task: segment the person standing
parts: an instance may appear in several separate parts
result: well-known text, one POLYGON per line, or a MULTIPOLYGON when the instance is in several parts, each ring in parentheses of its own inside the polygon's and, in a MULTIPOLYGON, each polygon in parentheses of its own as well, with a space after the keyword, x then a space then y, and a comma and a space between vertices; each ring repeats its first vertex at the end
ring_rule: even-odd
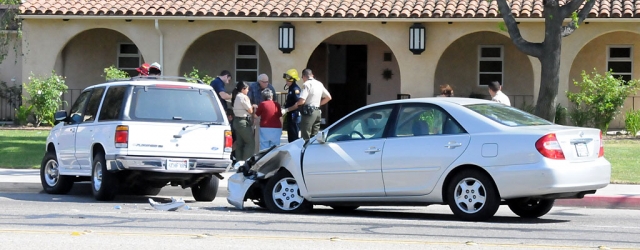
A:
POLYGON ((231 73, 227 70, 223 70, 210 84, 217 96, 220 101, 223 108, 227 114, 229 120, 232 120, 232 116, 229 111, 227 104, 227 100, 231 100, 232 96, 225 92, 225 85, 230 83, 231 77, 231 73))
POLYGON ((291 69, 282 75, 285 80, 285 90, 288 90, 285 102, 284 109, 282 109, 282 115, 285 115, 285 121, 287 125, 286 131, 287 131, 288 142, 292 142, 299 139, 299 126, 301 119, 300 111, 299 111, 297 103, 300 98, 301 88, 295 82, 300 80, 297 70, 291 69))
POLYGON ((453 97, 453 90, 450 85, 446 84, 445 85, 441 85, 440 88, 441 94, 438 96, 443 97, 453 97))
POLYGON ((237 135, 233 143, 234 153, 236 160, 246 160, 254 154, 255 147, 255 143, 252 125, 251 116, 254 111, 247 93, 249 92, 249 85, 245 82, 239 80, 232 94, 232 105, 234 117, 233 120, 233 133, 237 135))
POLYGON ((264 101, 260 103, 255 113, 260 119, 259 137, 260 147, 260 151, 275 145, 279 145, 282 132, 282 124, 280 120, 281 116, 281 108, 279 104, 273 100, 273 93, 270 89, 266 88, 260 93, 263 97, 264 101))
POLYGON ((162 73, 161 69, 161 65, 159 63, 155 62, 151 64, 148 71, 148 75, 151 76, 160 76, 162 73))
MULTIPOLYGON (((269 77, 263 73, 258 76, 258 81, 251 84, 249 88, 249 93, 248 95, 251 101, 254 111, 258 106, 261 103, 265 100, 262 93, 263 90, 268 89, 275 93, 275 89, 269 82, 269 77)), ((261 144, 261 138, 259 131, 261 131, 260 127, 263 123, 261 121, 261 117, 255 116, 254 124, 254 128, 256 139, 255 137, 256 142, 256 146, 260 146, 261 144)), ((256 150, 260 149, 257 147, 256 150)))
POLYGON ((302 79, 304 83, 299 101, 297 103, 298 106, 302 106, 302 117, 300 125, 303 139, 308 140, 317 134, 319 130, 321 121, 321 115, 320 106, 321 106, 327 103, 331 100, 331 96, 322 83, 314 79, 311 69, 304 69, 302 72, 302 79))
POLYGON ((500 103, 510 106, 511 106, 510 100, 507 95, 504 94, 501 90, 501 84, 497 81, 493 81, 489 84, 488 89, 489 93, 493 99, 490 100, 500 103))

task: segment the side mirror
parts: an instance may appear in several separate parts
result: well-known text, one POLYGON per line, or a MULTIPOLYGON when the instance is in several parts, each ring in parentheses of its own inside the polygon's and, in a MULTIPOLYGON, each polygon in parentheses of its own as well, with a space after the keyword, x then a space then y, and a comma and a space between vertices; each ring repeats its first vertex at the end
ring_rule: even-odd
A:
POLYGON ((327 136, 327 135, 325 131, 320 131, 315 137, 315 138, 319 143, 324 144, 326 142, 327 136))
POLYGON ((54 115, 55 124, 62 122, 67 120, 67 115, 66 111, 62 110, 63 111, 57 111, 54 115))

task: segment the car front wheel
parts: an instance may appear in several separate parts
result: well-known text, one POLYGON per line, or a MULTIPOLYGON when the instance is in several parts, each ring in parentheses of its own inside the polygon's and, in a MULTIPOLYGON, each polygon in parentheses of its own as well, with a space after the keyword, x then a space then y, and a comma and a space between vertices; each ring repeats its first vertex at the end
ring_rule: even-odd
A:
POLYGON ((105 158, 104 153, 99 152, 95 155, 93 159, 92 166, 92 176, 91 180, 92 192, 96 200, 105 201, 109 201, 114 199, 118 190, 118 180, 116 174, 111 172, 107 171, 105 158))
POLYGON ((280 171, 271 178, 268 181, 263 191, 263 199, 267 208, 272 212, 285 213, 305 213, 310 211, 313 206, 310 202, 304 199, 300 194, 299 187, 296 181, 288 171, 280 171))
POLYGON ((460 219, 468 221, 480 221, 490 219, 497 211, 501 201, 497 189, 488 175, 480 171, 472 169, 468 169, 457 173, 451 180, 447 188, 447 196, 448 204, 453 213, 460 219))
POLYGON ((553 199, 537 199, 524 198, 520 199, 515 199, 507 201, 508 206, 512 212, 519 216, 523 218, 538 218, 548 213, 552 208, 554 204, 555 200, 553 199))
POLYGON ((43 187, 44 191, 50 194, 64 194, 68 193, 71 189, 74 183, 73 176, 66 176, 60 175, 59 171, 59 167, 57 159, 55 152, 47 152, 44 157, 41 163, 40 175, 41 179, 41 183, 43 187))

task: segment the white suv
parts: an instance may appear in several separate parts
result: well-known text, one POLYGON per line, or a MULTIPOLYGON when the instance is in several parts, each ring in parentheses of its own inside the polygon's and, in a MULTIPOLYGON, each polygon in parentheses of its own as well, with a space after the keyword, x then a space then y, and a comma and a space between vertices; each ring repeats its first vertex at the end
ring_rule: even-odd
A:
POLYGON ((94 197, 98 200, 112 200, 119 190, 129 190, 135 194, 146 195, 157 195, 162 187, 168 185, 191 189, 195 201, 211 201, 215 199, 222 172, 226 172, 231 164, 232 139, 230 126, 220 102, 209 85, 181 82, 164 77, 152 78, 135 77, 128 80, 115 81, 88 87, 79 95, 68 114, 64 111, 57 112, 54 117, 59 123, 51 130, 47 139, 46 152, 41 165, 41 181, 45 192, 53 194, 64 194, 69 192, 74 182, 91 180, 94 197))

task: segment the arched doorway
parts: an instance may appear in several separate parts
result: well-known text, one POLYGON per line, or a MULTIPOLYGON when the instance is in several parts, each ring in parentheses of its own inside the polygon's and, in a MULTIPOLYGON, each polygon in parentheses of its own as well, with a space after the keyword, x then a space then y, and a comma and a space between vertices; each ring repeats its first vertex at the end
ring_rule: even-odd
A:
POLYGON ((440 92, 440 85, 449 84, 454 90, 454 96, 465 97, 490 98, 487 88, 488 83, 495 80, 503 84, 503 90, 509 97, 513 106, 520 108, 534 104, 533 95, 534 88, 533 69, 530 61, 525 54, 517 49, 509 37, 499 33, 485 31, 468 34, 461 37, 449 45, 440 58, 437 65, 434 82, 434 92, 437 96, 440 92))
MULTIPOLYGON (((180 64, 180 74, 187 74, 195 68, 199 71, 201 75, 217 76, 223 70, 228 70, 232 73, 233 81, 241 81, 256 82, 258 74, 271 72, 271 66, 268 58, 261 46, 255 40, 243 33, 232 30, 219 30, 210 32, 200 37, 192 43, 185 53, 180 64)), ((229 92, 233 89, 233 83, 226 87, 229 92)), ((275 77, 269 75, 271 82, 275 77)))
POLYGON ((105 82, 104 69, 113 65, 118 68, 127 72, 133 76, 137 75, 135 68, 139 67, 144 60, 142 55, 136 44, 126 36, 119 32, 110 29, 100 28, 83 31, 73 37, 58 54, 54 68, 57 74, 66 77, 66 84, 69 90, 63 96, 63 100, 66 101, 66 105, 72 105, 75 100, 82 90, 89 86, 105 82))
POLYGON ((340 119, 351 112, 367 104, 396 99, 401 87, 399 66, 395 57, 390 48, 383 41, 371 34, 359 31, 345 31, 333 35, 325 39, 314 51, 310 57, 307 65, 314 73, 315 78, 322 82, 332 95, 332 99, 323 110, 324 126, 328 125, 340 119))

